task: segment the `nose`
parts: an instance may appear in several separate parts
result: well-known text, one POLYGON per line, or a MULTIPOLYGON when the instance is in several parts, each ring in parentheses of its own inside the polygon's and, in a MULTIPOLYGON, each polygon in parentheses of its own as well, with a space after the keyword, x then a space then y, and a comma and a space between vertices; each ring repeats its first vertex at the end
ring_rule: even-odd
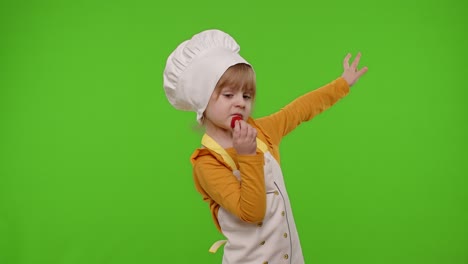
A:
POLYGON ((235 106, 241 108, 245 108, 246 104, 245 100, 244 99, 243 94, 239 95, 237 95, 236 98, 235 102, 235 106))

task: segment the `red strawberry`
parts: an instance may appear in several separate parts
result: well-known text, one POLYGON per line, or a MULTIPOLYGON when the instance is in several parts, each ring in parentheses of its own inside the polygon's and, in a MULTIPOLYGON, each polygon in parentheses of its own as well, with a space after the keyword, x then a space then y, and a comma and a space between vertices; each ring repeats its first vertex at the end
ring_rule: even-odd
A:
POLYGON ((237 115, 233 117, 231 121, 231 128, 234 128, 235 126, 235 122, 238 120, 242 120, 242 117, 239 115, 237 115))

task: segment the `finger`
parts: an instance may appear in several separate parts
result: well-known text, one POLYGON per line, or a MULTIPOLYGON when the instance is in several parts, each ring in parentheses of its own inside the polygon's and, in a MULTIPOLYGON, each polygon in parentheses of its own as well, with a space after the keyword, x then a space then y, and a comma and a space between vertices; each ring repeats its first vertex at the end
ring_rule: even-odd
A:
POLYGON ((252 141, 255 140, 254 134, 254 130, 256 130, 250 125, 248 125, 248 129, 246 137, 246 138, 250 143, 254 142, 252 141))
POLYGON ((251 142, 250 141, 251 127, 248 125, 246 125, 245 128, 245 135, 244 133, 245 137, 245 139, 247 142, 251 142))
POLYGON ((364 67, 356 73, 357 77, 358 78, 359 78, 363 75, 368 71, 368 68, 366 67, 364 67))
POLYGON ((254 128, 252 128, 252 139, 255 143, 256 142, 257 134, 257 130, 254 128))
POLYGON ((237 121, 240 123, 240 133, 239 137, 243 139, 244 139, 247 134, 248 126, 248 125, 245 121, 241 120, 237 121))
POLYGON ((344 69, 347 70, 349 67, 349 60, 351 56, 351 55, 349 52, 344 59, 343 64, 344 69))
POLYGON ((248 137, 249 141, 252 142, 255 140, 255 129, 251 126, 249 126, 248 137))
POLYGON ((357 69, 357 67, 359 63, 361 57, 361 53, 359 52, 356 57, 351 66, 352 69, 357 69))
POLYGON ((253 147, 254 145, 256 150, 257 147, 257 143, 256 141, 257 135, 257 130, 254 128, 252 128, 252 139, 251 143, 253 147))
POLYGON ((235 123, 236 123, 234 128, 233 131, 233 138, 238 139, 240 135, 240 124, 237 123, 240 121, 235 121, 235 123))

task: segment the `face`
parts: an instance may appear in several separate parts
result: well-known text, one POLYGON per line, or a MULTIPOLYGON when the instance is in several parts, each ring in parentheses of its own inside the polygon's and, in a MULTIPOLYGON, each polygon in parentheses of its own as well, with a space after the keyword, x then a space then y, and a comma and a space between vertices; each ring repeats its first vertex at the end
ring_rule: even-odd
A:
POLYGON ((226 130, 231 130, 230 124, 233 117, 240 114, 245 122, 251 114, 252 102, 252 96, 251 94, 240 89, 232 89, 229 87, 225 87, 220 89, 219 93, 213 93, 211 97, 205 112, 205 119, 206 125, 213 125, 219 128, 226 130))

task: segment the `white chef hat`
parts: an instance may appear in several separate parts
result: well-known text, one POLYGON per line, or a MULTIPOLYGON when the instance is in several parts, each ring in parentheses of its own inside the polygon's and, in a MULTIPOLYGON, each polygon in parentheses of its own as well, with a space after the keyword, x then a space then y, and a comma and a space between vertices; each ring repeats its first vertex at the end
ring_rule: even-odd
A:
POLYGON ((188 111, 193 111, 197 113, 197 121, 200 121, 207 106, 210 98, 218 81, 227 69, 233 65, 241 63, 250 64, 238 54, 240 47, 231 36, 219 30, 207 30, 193 36, 190 40, 187 40, 180 44, 170 55, 167 61, 164 73, 164 90, 169 101, 176 109, 188 111))

